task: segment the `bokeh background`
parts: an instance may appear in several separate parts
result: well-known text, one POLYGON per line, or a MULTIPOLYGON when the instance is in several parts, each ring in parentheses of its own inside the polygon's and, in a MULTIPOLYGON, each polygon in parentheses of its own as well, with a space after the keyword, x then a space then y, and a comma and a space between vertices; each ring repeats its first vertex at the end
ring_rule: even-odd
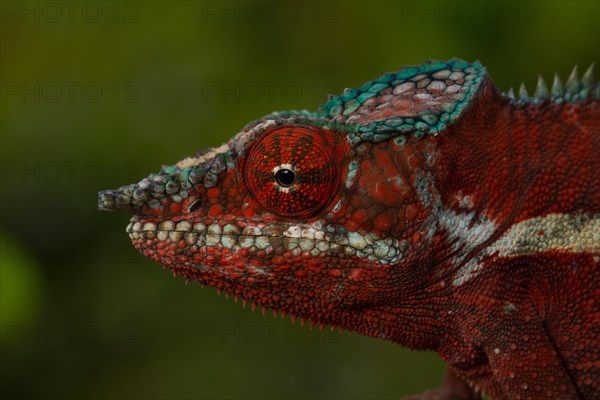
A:
POLYGON ((221 144, 249 121, 275 110, 314 108, 327 96, 387 72, 431 58, 481 60, 502 91, 525 80, 532 91, 539 72, 550 82, 555 70, 565 79, 575 63, 583 70, 592 62, 600 63, 600 3, 592 1, 527 1, 523 2, 347 1, 299 2, 101 1, 42 2, 1 1, 1 209, 1 294, 1 397, 6 398, 180 399, 395 398, 439 385, 444 366, 435 354, 411 352, 391 343, 346 333, 317 333, 269 315, 264 317, 216 294, 213 289, 188 284, 134 251, 124 231, 128 215, 96 212, 97 191, 133 182, 199 149, 221 144))

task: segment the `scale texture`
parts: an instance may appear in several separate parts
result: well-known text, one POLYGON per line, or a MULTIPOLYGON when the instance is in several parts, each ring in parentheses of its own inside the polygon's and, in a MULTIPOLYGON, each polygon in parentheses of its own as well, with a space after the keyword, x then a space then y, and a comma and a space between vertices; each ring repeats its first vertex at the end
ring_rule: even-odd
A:
POLYGON ((593 64, 579 79, 576 67, 564 84, 556 76, 550 89, 541 77, 533 95, 522 86, 516 99, 512 90, 501 94, 481 64, 456 59, 406 67, 329 98, 318 112, 294 111, 273 113, 249 124, 223 146, 198 153, 128 186, 99 193, 100 210, 127 210, 134 215, 127 229, 135 247, 142 253, 189 280, 209 285, 248 302, 314 325, 338 327, 398 343, 413 349, 436 351, 449 365, 443 387, 413 397, 423 399, 478 399, 483 393, 494 399, 599 399, 600 389, 600 84, 595 80, 593 64))

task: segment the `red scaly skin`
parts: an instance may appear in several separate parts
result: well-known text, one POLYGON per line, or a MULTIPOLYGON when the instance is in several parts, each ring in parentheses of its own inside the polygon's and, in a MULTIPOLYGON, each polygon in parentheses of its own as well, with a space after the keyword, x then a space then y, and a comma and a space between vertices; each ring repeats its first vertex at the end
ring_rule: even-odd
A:
MULTIPOLYGON (((391 340, 414 349, 437 351, 448 364, 449 372, 444 387, 414 398, 429 399, 478 399, 483 391, 493 399, 553 399, 600 398, 600 103, 593 94, 570 101, 552 101, 542 95, 539 101, 515 101, 499 92, 486 74, 461 111, 437 135, 395 134, 383 139, 352 141, 347 122, 363 124, 406 115, 424 115, 417 107, 426 107, 425 114, 443 108, 419 91, 426 103, 396 98, 401 89, 385 89, 347 112, 330 111, 339 124, 324 124, 321 115, 302 113, 268 116, 248 126, 225 146, 193 158, 184 159, 153 184, 146 182, 101 194, 101 209, 130 209, 135 215, 128 230, 136 249, 185 278, 207 284, 244 300, 324 325, 338 326, 374 337, 391 340), (173 188, 174 175, 190 168, 202 169, 205 180, 173 188), (134 190, 140 190, 138 203, 131 200, 134 190), (394 107, 377 106, 389 100, 394 107)), ((430 81, 417 75, 417 87, 425 87, 430 81)), ((465 82, 460 75, 457 81, 444 81, 444 87, 465 82)), ((450 79, 439 66, 441 79, 450 79)), ((430 94, 441 88, 429 85, 430 94)))

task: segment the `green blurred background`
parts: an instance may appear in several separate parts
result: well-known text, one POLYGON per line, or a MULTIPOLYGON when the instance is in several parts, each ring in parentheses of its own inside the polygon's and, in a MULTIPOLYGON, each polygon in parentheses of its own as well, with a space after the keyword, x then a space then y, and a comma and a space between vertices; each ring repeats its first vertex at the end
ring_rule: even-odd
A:
POLYGON ((439 385, 444 367, 435 354, 411 352, 393 344, 352 334, 320 333, 249 310, 206 289, 175 279, 158 265, 136 253, 124 231, 128 215, 96 212, 97 191, 135 181, 201 148, 221 144, 247 122, 275 110, 315 108, 328 94, 428 58, 480 60, 503 91, 523 80, 532 88, 540 72, 550 81, 555 70, 565 79, 574 63, 584 69, 593 61, 600 65, 600 8, 595 1, 461 2, 382 1, 262 2, 139 1, 1 2, 1 9, 1 343, 1 393, 3 398, 179 398, 255 399, 272 398, 394 398, 439 385))

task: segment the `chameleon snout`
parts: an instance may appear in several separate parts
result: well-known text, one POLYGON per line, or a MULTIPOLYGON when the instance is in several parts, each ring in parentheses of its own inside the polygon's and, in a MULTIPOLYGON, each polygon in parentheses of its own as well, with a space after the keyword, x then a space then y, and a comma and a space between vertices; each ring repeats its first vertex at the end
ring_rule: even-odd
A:
POLYGON ((105 190, 98 193, 98 210, 103 211, 131 210, 133 203, 133 194, 137 189, 135 184, 130 184, 114 190, 105 190))
POLYGON ((98 211, 110 211, 125 210, 137 215, 153 217, 164 215, 181 215, 198 205, 197 195, 193 188, 200 183, 201 179, 207 175, 207 166, 200 165, 190 168, 180 168, 176 166, 162 166, 160 173, 152 174, 137 183, 126 185, 113 190, 105 190, 98 193, 98 211))

